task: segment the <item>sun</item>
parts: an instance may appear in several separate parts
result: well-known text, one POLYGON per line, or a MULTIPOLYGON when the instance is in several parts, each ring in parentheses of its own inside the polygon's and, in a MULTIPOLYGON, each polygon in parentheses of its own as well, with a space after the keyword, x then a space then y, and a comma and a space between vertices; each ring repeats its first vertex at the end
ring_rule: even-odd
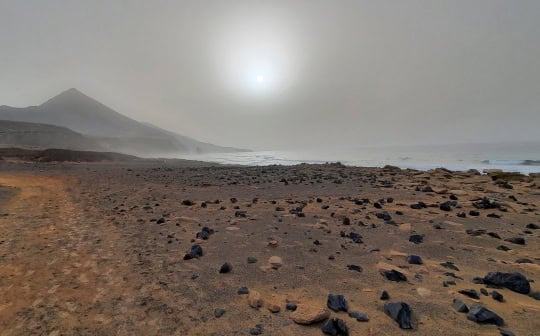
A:
POLYGON ((264 76, 260 75, 259 74, 256 78, 257 82, 260 83, 264 82, 264 76))

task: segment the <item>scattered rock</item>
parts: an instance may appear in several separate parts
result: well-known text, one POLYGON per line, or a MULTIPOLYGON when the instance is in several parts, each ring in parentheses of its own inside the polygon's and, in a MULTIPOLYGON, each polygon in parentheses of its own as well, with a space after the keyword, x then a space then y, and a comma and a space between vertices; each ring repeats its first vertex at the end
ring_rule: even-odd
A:
POLYGON ((414 234, 409 237, 409 242, 414 242, 412 243, 418 244, 422 243, 424 239, 424 235, 414 234))
POLYGON ((369 320, 369 318, 367 314, 355 311, 351 312, 349 312, 349 316, 356 319, 357 321, 362 322, 368 322, 369 320))
POLYGON ((328 308, 336 312, 343 311, 347 312, 348 310, 348 303, 344 296, 342 295, 338 295, 330 294, 328 295, 327 304, 328 308))
POLYGON ((256 263, 257 263, 258 259, 257 261, 257 258, 253 257, 248 257, 247 259, 247 263, 251 264, 256 263))
POLYGON ((220 267, 219 272, 219 273, 223 274, 228 273, 232 270, 232 265, 230 263, 226 262, 220 267))
POLYGON ((298 324, 307 325, 322 321, 330 317, 330 310, 325 307, 314 307, 309 305, 301 304, 303 305, 298 305, 296 310, 289 315, 289 316, 294 322, 298 324))
POLYGON ((335 319, 330 319, 326 321, 322 328, 322 332, 327 335, 340 336, 347 336, 349 335, 349 331, 347 326, 344 321, 338 318, 333 318, 335 319))
POLYGON ((414 264, 419 265, 423 264, 422 258, 420 256, 414 255, 409 255, 407 258, 408 263, 410 264, 414 264))
POLYGON ((273 256, 269 258, 268 262, 271 266, 272 268, 276 270, 280 268, 283 264, 282 258, 278 256, 273 256))
POLYGON ((390 297, 387 291, 385 290, 384 289, 381 293, 380 298, 380 300, 389 300, 390 298, 390 297))
POLYGON ((225 314, 226 310, 221 308, 216 308, 214 311, 214 316, 217 318, 219 318, 225 314))
POLYGON ((287 303, 286 306, 286 310, 293 311, 295 311, 297 309, 297 305, 294 303, 287 303))
POLYGON ((273 304, 269 304, 268 303, 267 308, 271 313, 277 313, 281 311, 281 307, 279 305, 273 304))
POLYGON ((259 292, 254 290, 250 290, 249 293, 248 298, 248 302, 251 307, 257 309, 263 306, 263 301, 259 292))
POLYGON ((386 315, 390 317, 399 324, 400 329, 413 329, 412 312, 411 307, 407 303, 403 302, 390 302, 385 304, 383 309, 386 315))
POLYGON ((452 307, 458 312, 462 313, 466 313, 469 312, 469 308, 468 307, 462 300, 454 298, 453 301, 452 307))
POLYGON ((476 299, 481 299, 476 291, 477 290, 471 289, 463 289, 465 290, 460 290, 458 291, 459 293, 471 298, 476 299))
POLYGON ((203 256, 203 250, 201 246, 197 244, 191 246, 190 252, 186 253, 183 259, 185 260, 189 260, 194 258, 198 258, 202 256, 203 256))
POLYGON ((358 272, 362 272, 363 270, 363 268, 361 266, 352 264, 348 264, 347 267, 349 270, 358 272))
POLYGON ((470 309, 467 318, 472 321, 482 324, 494 324, 498 326, 504 326, 504 320, 498 315, 494 312, 484 307, 479 304, 474 304, 470 309))
POLYGON ((525 245, 525 239, 521 237, 513 237, 515 238, 509 238, 504 240, 506 241, 514 244, 521 245, 525 245))
POLYGON ((484 283, 487 285, 506 288, 518 293, 524 294, 528 294, 530 291, 530 284, 528 280, 525 276, 518 272, 511 273, 495 272, 489 272, 483 279, 484 283))
POLYGON ((387 280, 398 282, 403 281, 407 281, 407 277, 402 273, 398 271, 393 269, 394 270, 386 271, 388 270, 381 271, 381 274, 386 277, 387 280))
POLYGON ((504 302, 504 298, 503 295, 496 291, 493 291, 491 294, 492 298, 497 301, 502 302, 504 302))

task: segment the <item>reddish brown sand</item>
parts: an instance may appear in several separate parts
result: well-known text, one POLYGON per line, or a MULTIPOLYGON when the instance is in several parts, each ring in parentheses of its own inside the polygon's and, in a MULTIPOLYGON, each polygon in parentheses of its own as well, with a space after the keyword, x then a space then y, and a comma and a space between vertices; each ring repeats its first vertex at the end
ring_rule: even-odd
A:
POLYGON ((498 327, 473 323, 451 307, 453 297, 469 303, 478 302, 499 314, 516 335, 540 335, 540 300, 505 289, 497 289, 506 300, 502 303, 480 294, 480 301, 461 296, 457 290, 486 288, 470 281, 491 271, 520 272, 531 280, 532 291, 540 291, 540 230, 525 232, 527 223, 540 224, 540 179, 510 181, 513 189, 502 188, 487 176, 443 171, 424 172, 345 167, 337 165, 253 168, 224 167, 154 162, 70 164, 0 162, 0 335, 249 335, 249 330, 261 323, 264 335, 322 335, 320 323, 309 326, 294 324, 284 306, 288 302, 325 308, 328 293, 345 295, 351 310, 368 314, 370 322, 358 322, 343 312, 331 315, 345 321, 352 335, 499 335, 498 327), (401 330, 396 323, 383 313, 379 294, 385 288, 393 301, 405 301, 412 307, 417 327, 412 331, 401 330), (482 196, 498 200, 507 211, 479 209, 479 217, 457 218, 457 212, 475 210, 471 203, 482 196), (208 240, 198 242, 204 250, 204 257, 191 260, 182 260, 203 225, 216 231, 208 240), (258 310, 249 306, 247 295, 236 294, 242 285, 259 292, 265 305, 258 310), (397 269, 407 276, 408 282, 389 282, 380 273, 380 269, 397 269), (449 200, 451 194, 457 195, 460 208, 447 212, 439 209, 438 204, 449 200), (461 271, 451 271, 464 280, 449 278, 440 262, 452 261, 461 271), (466 234, 467 229, 482 229, 499 234, 503 239, 466 234), (361 233, 362 245, 340 236, 340 231, 361 233), (410 253, 422 256, 425 265, 409 265, 405 257, 410 253), (276 270, 268 266, 269 257, 280 256, 284 264, 276 270), (396 224, 388 224, 374 215, 387 210, 396 224), (412 233, 425 234, 424 243, 414 244, 407 240, 412 233), (233 266, 230 274, 217 273, 224 261, 233 266), (525 237, 524 246, 503 241, 512 237, 525 237), (390 197, 395 199, 376 210, 373 202, 390 197), (421 200, 429 206, 416 211, 409 206, 421 200), (362 265, 362 273, 347 270, 346 264, 362 265), (370 204, 356 205, 351 199, 368 197, 370 204), (213 317, 216 307, 227 310, 220 318, 213 317), (530 258, 533 264, 516 264, 518 258, 530 258), (282 309, 274 314, 266 308, 271 303, 282 309), (444 280, 456 280, 457 286, 443 287, 444 280), (288 212, 299 206, 305 218, 288 212), (257 257, 258 263, 247 264, 247 256, 257 257), (503 244, 513 249, 505 252, 495 248, 503 244), (236 210, 246 211, 246 217, 235 217, 236 210), (435 192, 415 191, 430 185, 435 192), (343 217, 350 217, 351 225, 343 225, 343 217), (181 205, 187 199, 194 201, 192 206, 181 205), (493 212, 502 218, 486 217, 493 212), (201 207, 201 201, 208 201, 206 208, 201 207))

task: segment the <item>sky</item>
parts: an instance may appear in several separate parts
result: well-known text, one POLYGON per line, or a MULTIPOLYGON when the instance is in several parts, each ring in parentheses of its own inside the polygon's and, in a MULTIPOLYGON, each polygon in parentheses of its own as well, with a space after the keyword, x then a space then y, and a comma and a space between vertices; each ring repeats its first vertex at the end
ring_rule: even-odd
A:
POLYGON ((155 1, 0 0, 0 105, 20 106, 37 105, 66 89, 74 87, 129 117, 215 144, 255 149, 278 149, 329 146, 357 146, 519 141, 540 140, 540 0, 515 0, 333 1, 155 1))

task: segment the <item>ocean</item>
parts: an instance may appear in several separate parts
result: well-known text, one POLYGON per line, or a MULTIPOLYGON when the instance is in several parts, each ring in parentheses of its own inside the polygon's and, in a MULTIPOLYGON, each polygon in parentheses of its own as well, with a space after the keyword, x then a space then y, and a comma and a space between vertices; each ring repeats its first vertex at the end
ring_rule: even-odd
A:
POLYGON ((381 167, 387 165, 424 170, 442 167, 452 170, 464 171, 470 169, 476 169, 481 172, 485 169, 500 169, 504 171, 514 171, 526 174, 540 172, 540 142, 529 142, 525 143, 475 144, 443 145, 401 146, 355 147, 339 147, 319 149, 241 152, 237 153, 221 153, 181 155, 177 157, 182 158, 227 164, 264 166, 265 165, 293 165, 303 163, 313 163, 340 162, 345 165, 371 167, 381 167))

